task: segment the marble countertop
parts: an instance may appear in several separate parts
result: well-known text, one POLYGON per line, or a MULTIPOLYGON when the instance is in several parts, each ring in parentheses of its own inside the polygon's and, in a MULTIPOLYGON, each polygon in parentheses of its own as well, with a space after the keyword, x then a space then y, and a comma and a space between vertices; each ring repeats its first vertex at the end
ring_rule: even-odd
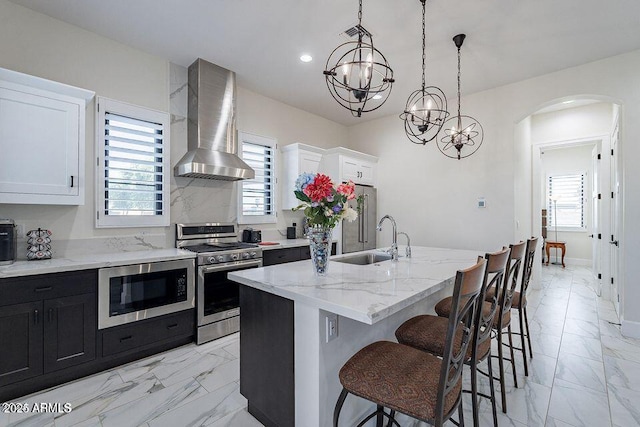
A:
POLYGON ((268 242, 278 243, 275 245, 260 245, 260 247, 263 251, 266 250, 278 249, 296 247, 308 246, 309 244, 308 239, 304 238, 299 238, 295 239, 288 239, 266 240, 268 242))
POLYGON ((85 255, 66 258, 56 258, 47 260, 29 261, 17 261, 10 265, 0 266, 0 278, 4 278, 24 276, 59 272, 100 268, 112 266, 118 266, 142 263, 194 258, 197 257, 195 253, 185 250, 170 248, 172 249, 159 249, 143 251, 135 251, 101 254, 85 255))
POLYGON ((324 277, 316 277, 310 260, 296 262, 230 273, 229 278, 242 284, 311 306, 368 324, 373 324, 397 312, 453 283, 456 271, 473 265, 482 251, 461 250, 423 247, 413 247, 413 258, 401 257, 398 262, 386 261, 369 265, 357 265, 335 262, 336 259, 347 257, 354 254, 334 256, 330 262, 328 275, 324 277))

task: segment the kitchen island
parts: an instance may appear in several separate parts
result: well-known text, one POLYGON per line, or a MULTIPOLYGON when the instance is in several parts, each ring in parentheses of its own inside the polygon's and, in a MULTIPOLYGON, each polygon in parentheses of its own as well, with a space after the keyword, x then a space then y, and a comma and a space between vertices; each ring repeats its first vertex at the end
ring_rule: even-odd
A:
MULTIPOLYGON (((337 261, 354 254, 332 257, 327 277, 316 277, 310 260, 230 273, 229 278, 243 285, 240 290, 241 324, 241 370, 240 374, 241 392, 249 401, 248 410, 266 426, 297 426, 302 427, 331 426, 334 406, 341 389, 338 378, 338 370, 359 349, 377 340, 395 340, 394 331, 403 321, 418 314, 433 313, 433 308, 440 299, 451 294, 456 271, 472 266, 482 251, 414 247, 412 258, 401 257, 396 263, 390 260, 367 265, 354 265, 337 261), (337 337, 327 342, 327 319, 337 318, 337 337)), ((371 404, 362 399, 351 396, 347 400, 341 414, 341 425, 351 425, 371 408, 371 404)))

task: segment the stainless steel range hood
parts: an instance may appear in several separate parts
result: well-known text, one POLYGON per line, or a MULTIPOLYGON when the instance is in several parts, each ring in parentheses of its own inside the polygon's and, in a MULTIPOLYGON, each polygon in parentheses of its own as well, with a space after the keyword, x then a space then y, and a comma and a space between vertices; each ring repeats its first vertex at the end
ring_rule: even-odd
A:
POLYGON ((236 81, 235 73, 199 58, 188 68, 188 124, 187 133, 188 151, 177 164, 174 169, 175 176, 226 180, 252 179, 256 176, 254 170, 238 157, 238 142, 235 113, 236 81))

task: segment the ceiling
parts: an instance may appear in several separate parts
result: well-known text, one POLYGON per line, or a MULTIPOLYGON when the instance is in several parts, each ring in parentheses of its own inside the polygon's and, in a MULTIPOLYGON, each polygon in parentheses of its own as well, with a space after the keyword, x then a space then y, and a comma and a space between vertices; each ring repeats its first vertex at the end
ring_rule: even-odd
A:
MULTIPOLYGON (((419 0, 364 0, 363 24, 374 36, 375 45, 387 58, 394 71, 396 82, 387 103, 377 111, 355 118, 332 99, 327 89, 322 72, 330 52, 344 39, 338 34, 357 23, 357 2, 353 0, 164 0, 11 0, 16 3, 185 66, 199 57, 237 72, 240 85, 253 91, 346 125, 401 112, 410 93, 419 88, 421 79, 421 6, 419 0), (312 54, 314 61, 306 64, 298 60, 302 53, 312 54)), ((456 98, 456 49, 451 38, 462 31, 468 35, 462 50, 462 93, 473 93, 626 52, 640 49, 640 0, 617 0, 604 3, 600 0, 549 0, 527 1, 430 0, 427 4, 427 84, 441 87, 450 99, 456 98)))

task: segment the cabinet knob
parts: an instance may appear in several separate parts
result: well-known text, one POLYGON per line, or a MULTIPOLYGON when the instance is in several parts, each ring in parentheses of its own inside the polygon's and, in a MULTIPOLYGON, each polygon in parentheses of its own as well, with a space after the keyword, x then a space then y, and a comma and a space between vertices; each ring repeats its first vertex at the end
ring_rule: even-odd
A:
POLYGON ((37 324, 39 323, 39 310, 35 309, 37 310, 34 310, 34 323, 37 324))

